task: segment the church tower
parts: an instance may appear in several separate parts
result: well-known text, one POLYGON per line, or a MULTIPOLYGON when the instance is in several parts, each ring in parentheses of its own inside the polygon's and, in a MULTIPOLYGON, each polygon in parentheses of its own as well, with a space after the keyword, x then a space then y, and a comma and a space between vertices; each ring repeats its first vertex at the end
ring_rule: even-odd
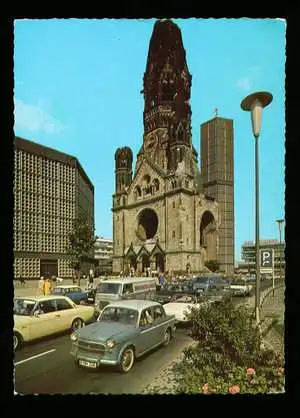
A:
POLYGON ((143 118, 144 124, 143 152, 149 156, 158 166, 170 174, 174 174, 180 162, 184 172, 194 176, 194 166, 195 152, 192 147, 191 130, 191 108, 189 103, 192 77, 189 72, 186 60, 186 55, 183 45, 181 32, 177 25, 170 20, 160 20, 155 23, 149 47, 148 56, 144 78, 144 87, 143 91, 145 101, 143 118))
POLYGON ((173 274, 198 273, 204 270, 205 261, 217 259, 218 245, 219 213, 218 204, 212 196, 206 197, 203 193, 203 185, 197 159, 197 153, 192 143, 191 118, 192 113, 190 104, 192 77, 188 68, 181 32, 178 26, 169 19, 161 19, 155 23, 150 41, 143 83, 144 106, 143 117, 144 130, 141 147, 137 155, 134 174, 132 177, 132 152, 127 146, 119 149, 115 152, 116 172, 115 193, 113 197, 113 237, 114 245, 113 268, 114 273, 135 271, 138 275, 145 273, 149 268, 153 271, 168 271, 173 274))
POLYGON ((132 179, 132 167, 133 155, 131 149, 128 147, 123 147, 117 149, 115 153, 115 189, 117 194, 121 194, 124 193, 131 183, 132 179))

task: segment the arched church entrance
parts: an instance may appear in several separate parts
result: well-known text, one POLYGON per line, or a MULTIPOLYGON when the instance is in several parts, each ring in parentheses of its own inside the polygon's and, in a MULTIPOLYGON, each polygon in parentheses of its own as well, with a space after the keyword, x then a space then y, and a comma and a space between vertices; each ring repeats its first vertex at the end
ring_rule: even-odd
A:
POLYGON ((150 257, 148 255, 144 254, 142 257, 142 270, 144 273, 145 269, 147 269, 149 266, 150 268, 150 257))
POLYGON ((155 261, 156 271, 164 272, 165 268, 164 258, 162 254, 159 253, 155 255, 155 261))
POLYGON ((130 267, 134 269, 135 271, 137 268, 137 260, 136 256, 133 256, 133 255, 129 258, 130 266, 130 267))
POLYGON ((210 211, 205 211, 202 217, 200 227, 200 246, 206 249, 206 260, 217 260, 217 235, 216 222, 214 217, 210 211))

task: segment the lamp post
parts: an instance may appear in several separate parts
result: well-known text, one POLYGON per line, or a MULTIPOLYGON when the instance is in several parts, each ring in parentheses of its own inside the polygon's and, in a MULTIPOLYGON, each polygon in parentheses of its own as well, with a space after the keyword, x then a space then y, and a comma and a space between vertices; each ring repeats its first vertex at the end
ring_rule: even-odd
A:
POLYGON ((246 111, 250 111, 251 115, 252 129, 255 140, 255 229, 256 263, 256 283, 255 306, 256 324, 259 325, 260 319, 260 265, 259 242, 259 145, 259 137, 261 128, 262 114, 262 110, 271 103, 273 96, 267 92, 257 92, 245 97, 241 103, 241 108, 246 111))
POLYGON ((282 234, 282 224, 284 223, 284 219, 279 219, 275 221, 278 223, 279 231, 279 242, 280 244, 279 249, 279 253, 280 271, 280 283, 282 279, 282 265, 281 252, 282 234))

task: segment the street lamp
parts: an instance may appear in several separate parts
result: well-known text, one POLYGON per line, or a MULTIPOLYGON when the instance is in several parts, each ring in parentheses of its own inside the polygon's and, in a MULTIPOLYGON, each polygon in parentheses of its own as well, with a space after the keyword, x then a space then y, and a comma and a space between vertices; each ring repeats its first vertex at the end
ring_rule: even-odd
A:
POLYGON ((279 249, 280 265, 280 283, 282 279, 282 266, 281 251, 282 235, 282 224, 284 223, 284 219, 279 219, 275 221, 278 223, 279 231, 279 244, 280 242, 279 249))
POLYGON ((256 254, 256 285, 255 306, 256 322, 259 326, 260 318, 260 265, 259 242, 259 158, 259 152, 258 141, 261 129, 262 113, 263 108, 269 105, 274 97, 269 92, 257 92, 245 97, 241 103, 241 108, 246 111, 251 111, 251 115, 252 129, 255 140, 255 232, 256 254))

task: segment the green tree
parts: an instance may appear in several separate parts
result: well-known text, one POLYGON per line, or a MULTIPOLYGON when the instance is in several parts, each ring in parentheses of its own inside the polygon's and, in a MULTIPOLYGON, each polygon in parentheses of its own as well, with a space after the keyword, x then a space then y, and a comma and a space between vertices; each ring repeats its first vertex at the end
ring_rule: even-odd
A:
POLYGON ((219 260, 209 260, 205 262, 205 265, 210 271, 214 272, 218 270, 219 270, 220 264, 218 261, 219 260))
POLYGON ((78 216, 73 223, 73 227, 68 237, 67 251, 71 256, 70 266, 75 272, 79 286, 80 284, 80 280, 83 264, 90 261, 93 256, 93 251, 96 238, 94 234, 94 228, 88 221, 87 215, 83 212, 79 212, 78 216))

